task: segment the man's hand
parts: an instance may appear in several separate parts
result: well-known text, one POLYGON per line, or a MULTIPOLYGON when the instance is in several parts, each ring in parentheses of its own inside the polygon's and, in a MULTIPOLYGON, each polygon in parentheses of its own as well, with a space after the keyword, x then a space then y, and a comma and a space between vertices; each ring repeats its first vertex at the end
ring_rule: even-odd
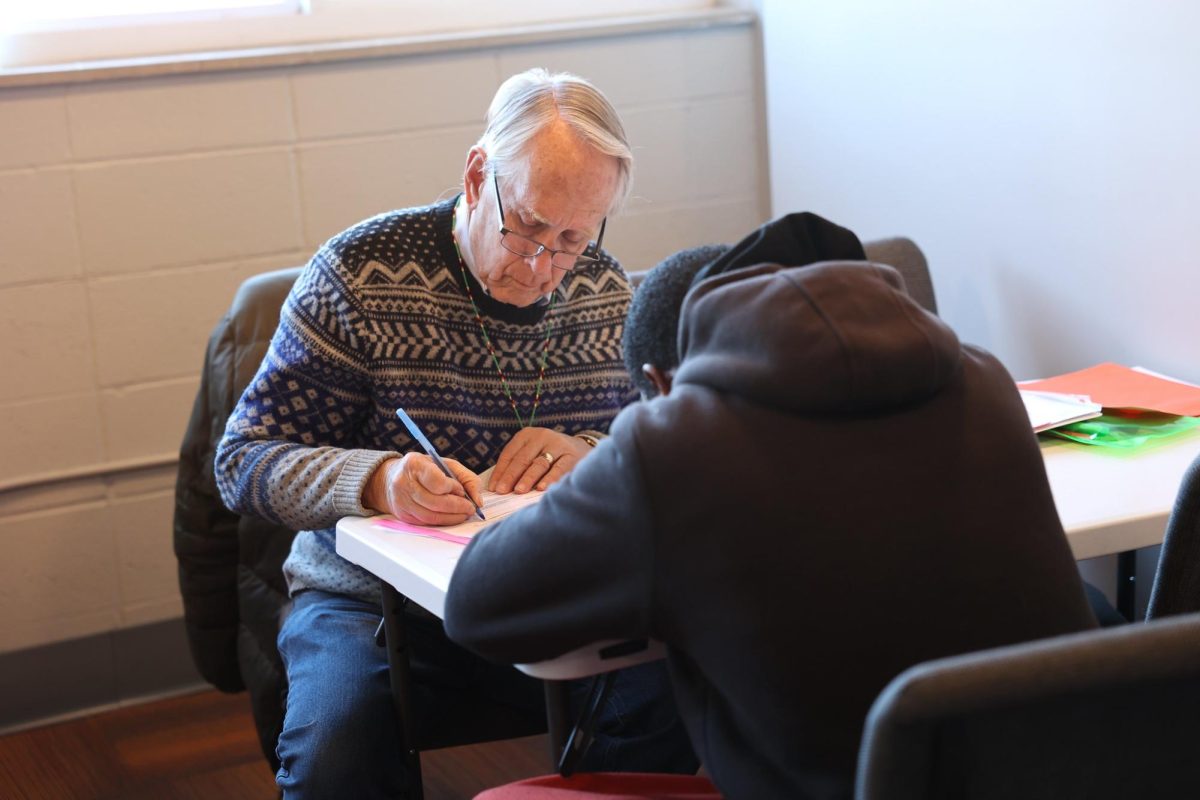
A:
POLYGON ((453 480, 445 475, 427 455, 416 453, 410 453, 398 458, 388 459, 378 466, 369 479, 363 493, 362 504, 367 508, 392 515, 403 521, 420 525, 443 526, 457 524, 474 515, 474 509, 466 494, 482 506, 480 480, 472 471, 457 461, 447 458, 442 459, 458 480, 453 480))
POLYGON ((520 495, 533 489, 544 490, 568 473, 592 448, 588 443, 575 437, 548 429, 531 427, 520 430, 505 447, 496 464, 488 487, 491 491, 502 494, 514 491, 520 495))

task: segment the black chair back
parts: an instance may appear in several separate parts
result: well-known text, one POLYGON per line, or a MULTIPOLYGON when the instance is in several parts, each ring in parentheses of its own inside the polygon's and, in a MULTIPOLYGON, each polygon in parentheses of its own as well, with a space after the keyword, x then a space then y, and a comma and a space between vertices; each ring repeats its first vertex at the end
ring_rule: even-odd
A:
POLYGON ((1200 456, 1191 465, 1183 477, 1167 527, 1152 588, 1147 611, 1147 619, 1200 611, 1200 456))
POLYGON ((908 294, 930 313, 937 314, 937 305, 932 280, 924 253, 912 240, 904 237, 893 237, 864 243, 864 250, 869 261, 889 265, 896 269, 903 277, 908 294))
POLYGON ((858 767, 856 800, 1091 800, 1200 797, 1200 613, 1172 619, 1087 632, 933 661, 911 668, 893 680, 876 701, 867 719, 858 767))
MULTIPOLYGON (((885 264, 894 268, 899 272, 904 280, 907 292, 924 308, 932 313, 937 314, 936 299, 927 261, 921 249, 910 239, 903 237, 893 237, 867 242, 863 245, 868 261, 885 264)), ((632 271, 628 273, 631 284, 636 290, 649 270, 645 271, 632 271)))

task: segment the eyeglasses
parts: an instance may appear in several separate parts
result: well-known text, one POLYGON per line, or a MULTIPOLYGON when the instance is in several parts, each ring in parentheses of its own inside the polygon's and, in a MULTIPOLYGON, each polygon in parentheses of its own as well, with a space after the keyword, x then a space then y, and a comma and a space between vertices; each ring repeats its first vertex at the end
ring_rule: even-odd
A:
POLYGON ((507 228, 504 223, 505 215, 500 196, 497 176, 493 173, 494 188, 499 215, 501 243, 506 250, 524 258, 534 258, 549 251, 551 264, 556 269, 567 271, 597 263, 606 225, 606 217, 602 222, 599 234, 594 245, 594 255, 585 255, 589 247, 585 247, 584 253, 577 253, 549 248, 537 241, 507 228))

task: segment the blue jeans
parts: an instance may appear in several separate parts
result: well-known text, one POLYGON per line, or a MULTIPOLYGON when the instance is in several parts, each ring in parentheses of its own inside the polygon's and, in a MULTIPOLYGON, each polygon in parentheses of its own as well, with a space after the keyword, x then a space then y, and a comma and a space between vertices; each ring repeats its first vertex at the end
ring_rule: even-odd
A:
MULTIPOLYGON (((403 798, 405 774, 389 681, 386 649, 375 644, 374 634, 382 614, 379 604, 312 590, 296 595, 292 611, 283 624, 278 641, 289 684, 284 724, 276 750, 282 766, 275 777, 286 798, 403 798)), ((469 718, 472 703, 492 702, 509 707, 517 714, 545 717, 542 684, 510 667, 491 664, 447 640, 440 621, 416 608, 406 613, 405 622, 410 654, 413 722, 418 740, 444 737, 444 727, 469 718)), ((579 767, 579 771, 646 771, 692 773, 699 767, 675 708, 664 665, 660 661, 620 672, 596 727, 595 740, 579 767)), ((588 681, 571 684, 572 705, 582 704, 588 681)))

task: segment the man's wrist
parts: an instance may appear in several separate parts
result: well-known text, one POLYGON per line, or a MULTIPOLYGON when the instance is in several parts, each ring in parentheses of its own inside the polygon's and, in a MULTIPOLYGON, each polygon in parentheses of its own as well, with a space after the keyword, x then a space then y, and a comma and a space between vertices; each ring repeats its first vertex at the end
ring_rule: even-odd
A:
POLYGON ((360 502, 365 510, 379 513, 387 513, 387 477, 388 465, 394 460, 398 460, 400 456, 395 455, 380 462, 370 474, 364 484, 360 502))

